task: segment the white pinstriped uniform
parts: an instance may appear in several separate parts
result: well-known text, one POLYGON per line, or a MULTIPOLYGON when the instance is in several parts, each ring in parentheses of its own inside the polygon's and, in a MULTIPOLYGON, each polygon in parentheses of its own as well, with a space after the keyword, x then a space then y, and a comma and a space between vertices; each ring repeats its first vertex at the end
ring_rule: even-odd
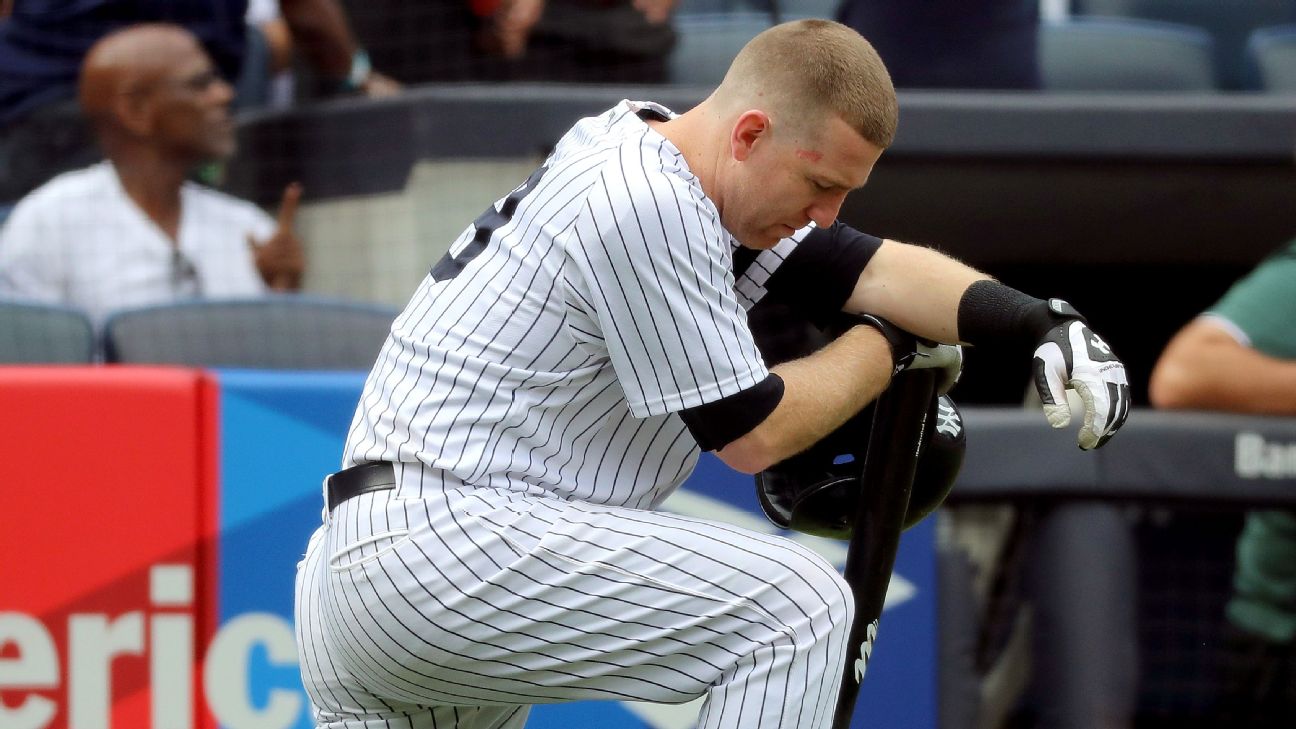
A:
POLYGON ((303 678, 322 727, 521 727, 530 704, 594 698, 681 702, 707 693, 699 727, 761 729, 827 726, 831 721, 853 607, 848 588, 830 564, 791 541, 652 510, 692 471, 699 448, 676 413, 750 388, 769 374, 747 328, 745 311, 764 294, 764 282, 806 231, 763 253, 734 281, 734 242, 677 149, 641 120, 640 114, 670 115, 657 105, 624 101, 598 117, 583 120, 564 136, 545 165, 461 234, 397 320, 366 385, 348 436, 343 466, 382 460, 396 463, 397 489, 361 495, 339 505, 312 538, 298 575, 297 620, 303 678))

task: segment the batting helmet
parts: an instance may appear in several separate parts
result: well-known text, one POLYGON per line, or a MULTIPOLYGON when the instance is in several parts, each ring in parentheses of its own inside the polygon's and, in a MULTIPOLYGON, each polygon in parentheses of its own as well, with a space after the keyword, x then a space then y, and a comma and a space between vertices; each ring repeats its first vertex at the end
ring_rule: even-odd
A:
MULTIPOLYGON (((873 408, 868 407, 806 451, 755 475, 759 502, 767 517, 780 527, 819 536, 850 539, 858 492, 869 485, 859 483, 872 424, 873 408)), ((961 466, 966 448, 966 439, 959 410, 947 395, 940 395, 933 402, 925 421, 909 504, 903 527, 907 529, 935 510, 944 500, 953 486, 961 466)))

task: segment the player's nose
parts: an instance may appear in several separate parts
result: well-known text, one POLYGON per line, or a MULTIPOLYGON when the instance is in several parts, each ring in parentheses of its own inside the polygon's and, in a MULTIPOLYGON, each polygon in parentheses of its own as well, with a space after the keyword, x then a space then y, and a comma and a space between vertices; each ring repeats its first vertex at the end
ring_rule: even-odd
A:
POLYGON ((824 228, 831 226, 836 220, 844 200, 844 195, 814 201, 805 211, 805 215, 816 223, 819 227, 824 228))

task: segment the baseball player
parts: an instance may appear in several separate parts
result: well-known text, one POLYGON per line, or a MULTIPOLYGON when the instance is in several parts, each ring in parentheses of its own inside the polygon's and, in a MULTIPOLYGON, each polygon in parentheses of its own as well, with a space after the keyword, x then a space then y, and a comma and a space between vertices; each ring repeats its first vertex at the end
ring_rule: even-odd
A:
POLYGON ((897 370, 944 365, 862 323, 814 354, 769 368, 752 340, 746 313, 770 294, 804 307, 810 318, 832 311, 869 312, 934 342, 1039 342, 1036 373, 1055 424, 1066 422, 1068 385, 1085 396, 1081 447, 1099 446, 1122 424, 1129 399, 1124 369, 1072 308, 1024 295, 928 248, 873 238, 835 221, 845 195, 863 184, 895 133, 898 104, 878 54, 855 31, 826 20, 802 20, 769 28, 743 48, 714 94, 683 115, 652 103, 625 101, 572 127, 542 166, 470 224, 431 271, 395 323, 364 388, 346 443, 342 470, 325 480, 325 522, 312 537, 298 573, 296 615, 302 674, 320 727, 521 728, 531 704, 591 699, 683 702, 705 694, 699 727, 757 729, 825 727, 831 722, 853 610, 850 590, 830 564, 789 540, 653 510, 688 476, 702 449, 742 472, 755 473, 806 448, 874 399, 897 370))

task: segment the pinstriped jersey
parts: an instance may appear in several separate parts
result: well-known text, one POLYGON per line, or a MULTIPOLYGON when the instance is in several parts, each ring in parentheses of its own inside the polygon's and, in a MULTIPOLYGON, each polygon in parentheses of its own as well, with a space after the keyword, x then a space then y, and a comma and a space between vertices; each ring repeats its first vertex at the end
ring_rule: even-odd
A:
POLYGON ((748 327, 746 311, 764 296, 769 279, 810 228, 762 253, 735 279, 732 257, 737 246, 677 148, 644 122, 644 117, 668 118, 672 113, 656 104, 624 101, 601 115, 581 120, 561 139, 543 166, 471 224, 427 276, 397 320, 366 383, 348 435, 343 466, 380 460, 422 463, 469 484, 640 508, 656 506, 692 471, 699 449, 676 412, 735 394, 762 381, 769 373, 748 327))

